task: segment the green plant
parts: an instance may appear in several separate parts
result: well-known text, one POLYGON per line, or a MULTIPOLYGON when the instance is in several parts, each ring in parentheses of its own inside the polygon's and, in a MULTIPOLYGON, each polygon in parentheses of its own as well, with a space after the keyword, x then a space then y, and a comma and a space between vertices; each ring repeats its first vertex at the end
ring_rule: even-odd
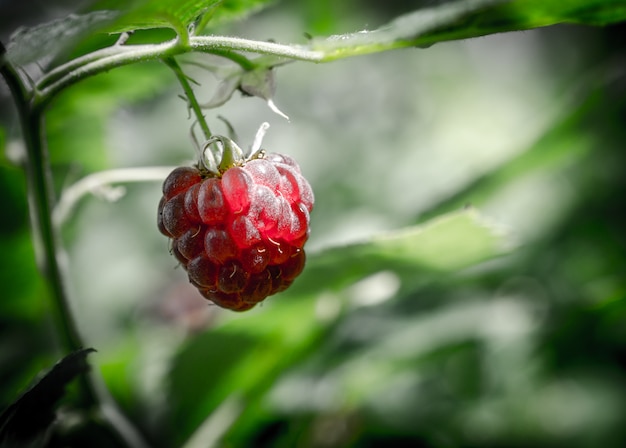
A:
MULTIPOLYGON (((109 82, 130 97, 148 98, 166 89, 163 79, 176 78, 204 141, 211 141, 220 122, 206 123, 205 109, 223 109, 236 91, 262 98, 272 110, 282 115, 273 101, 276 72, 291 63, 322 63, 400 48, 428 47, 436 43, 564 23, 606 25, 626 20, 626 9, 621 1, 462 0, 445 2, 401 16, 375 30, 310 39, 301 44, 286 44, 218 35, 227 22, 264 6, 264 1, 149 1, 131 2, 105 1, 82 13, 19 32, 0 51, 0 70, 14 100, 26 154, 21 161, 26 176, 31 226, 40 277, 34 275, 33 255, 25 232, 7 246, 5 253, 26 252, 31 261, 21 272, 38 279, 19 293, 50 297, 49 304, 15 312, 24 320, 45 321, 46 314, 54 314, 59 353, 72 354, 31 389, 31 397, 54 390, 59 399, 73 376, 79 380, 64 402, 66 412, 49 431, 51 418, 42 418, 27 435, 14 429, 24 423, 15 409, 24 409, 27 414, 40 405, 21 398, 2 415, 2 438, 7 445, 17 437, 23 443, 56 446, 146 446, 205 446, 223 436, 230 444, 249 445, 264 433, 287 420, 268 413, 264 404, 278 376, 286 374, 282 387, 289 387, 290 372, 297 381, 321 375, 315 353, 326 350, 331 361, 339 354, 319 342, 340 328, 360 327, 359 310, 349 302, 368 295, 351 289, 368 281, 386 285, 387 296, 408 298, 430 287, 444 291, 443 284, 466 277, 463 289, 472 284, 472 273, 464 269, 511 252, 511 237, 472 208, 460 208, 469 196, 476 205, 518 173, 565 162, 573 154, 584 154, 595 140, 573 139, 575 129, 598 109, 595 90, 587 85, 588 95, 558 122, 523 156, 427 211, 433 221, 314 252, 301 277, 284 295, 248 317, 229 320, 174 348, 168 380, 171 402, 161 404, 157 423, 144 416, 146 405, 114 365, 129 362, 141 352, 132 340, 133 332, 141 333, 141 328, 119 324, 125 345, 89 375, 85 367, 86 345, 74 310, 82 298, 69 299, 63 240, 72 230, 69 218, 79 199, 96 187, 111 195, 110 184, 164 179, 170 167, 101 171, 103 154, 95 148, 99 130, 88 127, 112 109, 106 85, 89 84, 80 95, 81 86, 105 77, 123 65, 146 71, 109 82), (52 169, 52 162, 76 160, 93 174, 67 188, 52 169), (205 106, 196 98, 199 87, 189 73, 197 65, 220 79, 214 96, 205 106), (149 62, 162 63, 170 72, 158 71, 149 62), (211 55, 211 59, 187 58, 190 54, 211 55), (61 140, 64 130, 74 139, 61 140), (67 368, 69 375, 54 376, 67 368)), ((407 333, 398 330, 381 345, 371 344, 355 350, 336 375, 347 382, 343 403, 317 417, 311 410, 288 422, 297 435, 286 432, 272 441, 290 446, 303 433, 325 433, 317 427, 337 419, 348 427, 362 416, 352 411, 368 400, 384 402, 384 385, 390 378, 426 364, 428 356, 436 356, 436 350, 409 357, 393 351, 411 337, 424 337, 424 328, 398 319, 392 325, 406 325, 407 333), (385 359, 370 364, 367 359, 385 359)), ((473 368, 480 364, 479 332, 466 326, 472 315, 489 311, 488 306, 465 310, 459 321, 452 313, 445 316, 465 337, 446 332, 447 341, 437 348, 461 355, 449 358, 473 368)), ((602 318, 624 313, 623 300, 609 299, 602 318)), ((377 150, 385 164, 376 174, 383 180, 399 162, 377 150)), ((440 443, 424 428, 432 415, 422 415, 420 430, 427 446, 440 443)), ((337 431, 335 445, 348 444, 353 433, 337 431)), ((622 286, 612 278, 604 298, 616 295, 622 286)), ((24 357, 18 357, 22 373, 37 369, 24 357)), ((40 410, 49 417, 58 403, 55 399, 40 410)), ((463 446, 461 431, 452 427, 453 442, 463 446)), ((39 356, 49 362, 53 347, 47 346, 39 356)), ((25 337, 20 350, 40 344, 25 337)), ((369 160, 365 157, 349 166, 356 171, 369 160)), ((508 432, 496 427, 492 442, 508 432)), ((407 310, 383 310, 397 318, 407 310)), ((605 409, 620 409, 607 397, 605 409)), ((492 409, 507 408, 506 397, 492 409)), ((324 144, 333 145, 339 140, 334 134, 324 144)), ((5 163, 8 176, 20 177, 5 163)), ((311 435, 309 445, 324 446, 311 435)), ((400 422, 399 434, 412 425, 400 422)), ((609 117, 620 116, 619 102, 615 109, 609 117)), ((601 435, 612 434, 613 421, 601 435)), ((193 125, 192 139, 201 148, 193 125)))

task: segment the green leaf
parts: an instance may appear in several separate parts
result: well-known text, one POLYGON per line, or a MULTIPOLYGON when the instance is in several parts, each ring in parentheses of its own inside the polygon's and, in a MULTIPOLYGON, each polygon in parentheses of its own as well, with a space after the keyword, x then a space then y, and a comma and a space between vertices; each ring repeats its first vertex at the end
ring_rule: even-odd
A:
POLYGON ((184 35, 190 25, 195 24, 197 29, 202 29, 209 23, 220 23, 240 17, 250 12, 255 11, 262 7, 269 0, 181 0, 177 1, 165 0, 136 0, 131 2, 115 0, 106 0, 97 4, 98 9, 107 9, 120 10, 122 13, 120 17, 107 31, 114 33, 140 29, 163 28, 173 28, 180 35, 184 35))
POLYGON ((626 20, 626 3, 622 0, 516 0, 492 9, 475 24, 486 29, 492 29, 494 33, 499 29, 509 30, 534 28, 561 23, 569 23, 602 26, 626 20))
POLYGON ((218 7, 213 10, 210 14, 205 14, 201 19, 198 25, 197 30, 204 30, 207 26, 212 27, 236 20, 239 20, 252 14, 275 2, 275 0, 222 0, 218 7))
MULTIPOLYGON (((311 45, 311 49, 325 53, 324 60, 331 60, 345 57, 382 51, 392 49, 429 44, 433 43, 426 40, 426 35, 440 29, 449 27, 453 24, 457 23, 475 13, 495 4, 499 4, 506 0, 465 0, 463 1, 449 2, 435 7, 420 9, 414 12, 398 17, 388 24, 371 31, 364 30, 354 33, 331 36, 325 39, 314 39, 311 45)), ((467 26, 461 25, 461 31, 467 26)))
POLYGON ((102 2, 97 6, 106 9, 119 9, 122 13, 119 19, 108 28, 108 32, 121 32, 139 29, 162 28, 172 28, 182 35, 186 34, 188 26, 197 21, 206 13, 210 11, 219 4, 220 0, 182 0, 174 2, 169 0, 138 0, 127 2, 113 1, 102 2))
POLYGON ((311 256, 302 275, 290 289, 279 296, 268 299, 273 302, 261 311, 238 315, 212 331, 193 340, 183 348, 174 362, 169 384, 172 419, 179 437, 188 437, 197 426, 234 392, 247 403, 246 416, 271 386, 278 374, 307 354, 309 350, 329 328, 333 321, 321 317, 316 311, 319 300, 325 290, 338 290, 381 270, 394 270, 405 284, 411 284, 427 275, 452 271, 504 253, 507 248, 507 241, 499 230, 487 223, 475 210, 465 210, 435 219, 427 224, 376 237, 366 242, 330 249, 311 256))
POLYGON ((173 364, 169 379, 169 397, 171 421, 176 431, 173 445, 180 445, 193 431, 227 399, 235 396, 249 403, 263 394, 284 369, 298 360, 315 342, 325 327, 315 316, 315 300, 285 301, 262 312, 239 315, 221 326, 192 340, 181 349, 173 364))
POLYGON ((49 372, 5 410, 0 416, 0 446, 39 446, 45 438, 44 433, 54 420, 57 402, 64 396, 66 385, 79 375, 89 369, 86 359, 87 355, 95 351, 94 349, 84 349, 70 354, 58 362, 49 372))
POLYGON ((95 11, 90 13, 78 15, 72 14, 66 17, 29 28, 20 28, 12 35, 7 46, 7 55, 10 61, 17 65, 25 65, 36 61, 43 67, 60 54, 69 49, 80 39, 114 19, 118 14, 113 11, 95 11))
POLYGON ((626 5, 623 0, 513 0, 461 0, 422 9, 399 17, 383 27, 370 31, 365 30, 353 33, 314 39, 310 45, 310 49, 322 52, 324 61, 406 47, 425 47, 441 41, 463 39, 501 32, 524 30, 563 23, 569 23, 593 25, 605 25, 626 20, 626 5))
POLYGON ((336 291, 362 278, 383 270, 391 270, 396 272, 402 281, 412 283, 422 275, 454 271, 504 253, 511 248, 511 239, 504 230, 490 223, 475 210, 469 209, 439 217, 423 225, 408 228, 375 237, 368 241, 330 249, 310 256, 303 274, 291 288, 295 294, 312 293, 323 288, 336 291))

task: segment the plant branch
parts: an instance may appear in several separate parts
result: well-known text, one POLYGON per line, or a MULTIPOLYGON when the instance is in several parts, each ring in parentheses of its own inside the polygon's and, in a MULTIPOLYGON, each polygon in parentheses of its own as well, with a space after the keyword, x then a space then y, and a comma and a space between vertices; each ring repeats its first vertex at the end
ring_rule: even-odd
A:
POLYGON ((163 181, 167 176, 175 167, 155 167, 125 168, 101 171, 86 176, 75 183, 63 191, 61 197, 53 211, 53 222, 58 228, 65 222, 80 199, 89 194, 102 196, 109 200, 116 200, 119 196, 119 191, 113 189, 112 184, 136 182, 157 181, 163 181))
POLYGON ((206 121, 200 105, 190 84, 189 79, 182 70, 180 66, 174 58, 173 56, 168 58, 164 58, 163 61, 166 65, 172 69, 182 87, 188 102, 189 107, 191 108, 203 132, 206 141, 211 138, 211 132, 206 121))
POLYGON ((225 58, 230 60, 240 66, 243 70, 248 71, 254 70, 257 66, 257 61, 253 61, 249 59, 243 55, 234 51, 228 50, 212 50, 211 54, 225 58))
POLYGON ((46 277, 51 288, 52 297, 56 302, 56 308, 63 346, 70 352, 85 348, 71 314, 61 272, 61 267, 58 261, 58 237, 52 224, 52 180, 48 167, 47 152, 42 142, 43 126, 43 119, 39 110, 30 108, 28 102, 28 93, 15 70, 9 62, 3 59, 0 62, 0 72, 4 78, 10 90, 15 102, 27 151, 26 172, 28 186, 30 211, 36 249, 40 248, 39 259, 39 267, 46 277))
POLYGON ((44 75, 38 83, 37 87, 41 90, 74 71, 77 70, 86 65, 99 60, 123 54, 126 52, 133 51, 133 47, 122 45, 117 43, 112 46, 95 51, 71 60, 66 63, 54 68, 44 75))
MULTIPOLYGON (((43 137, 44 133, 44 122, 41 108, 34 107, 29 100, 30 91, 25 87, 15 69, 4 57, 4 47, 0 43, 0 74, 8 85, 16 106, 27 152, 25 166, 28 188, 31 223, 38 264, 46 280, 54 306, 52 306, 62 347, 68 352, 75 352, 85 347, 84 343, 77 326, 70 305, 64 279, 62 261, 67 259, 60 243, 60 238, 52 218, 53 194, 52 176, 43 137)), ((95 411, 105 417, 102 423, 120 443, 129 448, 143 448, 145 445, 136 431, 125 419, 94 374, 82 373, 77 379, 79 389, 80 407, 87 412, 95 411)))
POLYGON ((188 43, 181 42, 178 38, 161 44, 129 45, 115 45, 80 57, 56 68, 39 80, 33 101, 35 105, 42 107, 46 105, 59 93, 64 89, 90 76, 136 62, 170 58, 179 54, 191 52, 200 52, 219 55, 230 59, 247 69, 255 68, 257 64, 241 56, 238 51, 268 55, 312 62, 322 62, 324 52, 308 50, 304 47, 256 41, 232 37, 214 36, 190 36, 188 43))

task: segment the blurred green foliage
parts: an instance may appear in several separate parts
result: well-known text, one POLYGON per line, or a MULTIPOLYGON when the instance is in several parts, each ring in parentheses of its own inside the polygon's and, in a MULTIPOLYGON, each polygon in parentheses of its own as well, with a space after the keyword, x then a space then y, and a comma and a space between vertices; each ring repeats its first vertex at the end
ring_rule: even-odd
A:
MULTIPOLYGON (((524 92, 509 91, 512 101, 546 105, 552 111, 536 110, 542 125, 532 128, 528 114, 516 119, 515 152, 497 146, 481 166, 472 162, 479 155, 459 149, 448 164, 437 158, 441 146, 426 127, 437 128, 457 147, 477 139, 487 147, 494 137, 481 132, 481 118, 498 122, 499 104, 494 98, 471 96, 474 76, 491 89, 511 75, 490 52, 506 44, 496 36, 482 47, 445 46, 370 57, 363 62, 347 61, 320 85, 311 80, 332 65, 280 71, 278 101, 285 101, 296 131, 276 121, 267 139, 273 150, 295 154, 313 183, 317 198, 308 268, 292 288, 250 313, 235 315, 208 307, 185 281, 154 226, 159 187, 155 184, 128 187, 127 195, 116 204, 86 198, 64 231, 75 310, 88 341, 99 350, 91 358, 117 400, 156 447, 188 446, 327 447, 421 446, 426 447, 620 447, 626 440, 626 329, 626 237, 624 232, 626 76, 623 60, 624 25, 601 29, 565 28, 532 34, 534 41, 517 47, 516 68, 544 63, 521 85, 530 91, 544 89, 548 96, 540 104, 524 92), (469 204, 505 227, 497 232, 461 208, 469 204), (409 63, 438 50, 433 72, 421 72, 409 63), (484 117, 469 108, 472 102, 484 102, 484 117), (410 202, 416 190, 424 190, 429 200, 410 202), (413 76, 434 96, 415 89, 413 76), (469 128, 453 127, 457 114, 469 128), (379 231, 403 228, 385 239, 379 231), (576 52, 569 66, 563 53, 576 52), (512 250, 502 257, 504 240, 512 250), (427 115, 428 106, 441 115, 427 115), (442 125, 432 117, 448 118, 442 125)), ((178 98, 173 76, 157 63, 128 66, 87 80, 56 98, 47 116, 46 128, 58 195, 74 179, 105 168, 183 163, 193 157, 185 105, 178 98)), ((21 150, 10 102, 3 95, 0 173, 0 284, 4 287, 0 304, 0 404, 9 405, 38 372, 58 357, 45 286, 38 272, 29 230, 24 176, 18 165, 21 150)), ((309 1, 275 6, 233 28, 260 39, 291 32, 291 22, 315 33, 342 33, 412 9, 406 2, 352 2, 354 14, 338 3, 309 1)), ((247 137, 267 112, 251 99, 235 99, 222 111, 247 137)), ((212 81, 207 77, 200 92, 210 97, 212 81)))

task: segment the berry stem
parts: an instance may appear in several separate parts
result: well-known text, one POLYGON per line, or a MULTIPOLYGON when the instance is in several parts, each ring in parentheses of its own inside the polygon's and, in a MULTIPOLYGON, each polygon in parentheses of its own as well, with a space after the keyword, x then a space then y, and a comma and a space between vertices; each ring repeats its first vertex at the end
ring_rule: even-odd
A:
POLYGON ((189 106, 194 113, 206 140, 210 139, 212 135, 204 116, 200 105, 190 84, 189 79, 182 70, 180 66, 173 56, 171 57, 163 58, 163 62, 172 69, 181 85, 189 103, 189 106))
POLYGON ((228 137, 217 135, 209 139, 205 144, 205 151, 210 148, 210 146, 217 142, 221 143, 222 148, 220 161, 218 165, 218 169, 221 174, 230 168, 244 161, 245 158, 242 149, 233 141, 228 137))
MULTIPOLYGON (((47 284, 53 304, 52 309, 57 325, 59 341, 65 351, 74 352, 83 349, 85 345, 78 329, 70 304, 64 278, 61 260, 65 258, 58 229, 54 226, 52 217, 53 195, 52 175, 47 151, 43 137, 44 122, 42 110, 29 102, 30 92, 15 69, 4 56, 5 50, 0 42, 0 74, 4 79, 8 86, 16 106, 26 148, 25 170, 28 188, 31 223, 38 264, 47 284)), ((102 417, 102 424, 122 447, 139 448, 146 446, 136 431, 119 411, 101 382, 94 374, 85 373, 78 376, 79 406, 87 413, 95 412, 102 417)))
POLYGON ((217 49, 212 51, 210 53, 230 60, 240 66, 243 70, 250 71, 254 70, 257 66, 255 63, 246 57, 234 51, 228 50, 221 50, 217 49))

